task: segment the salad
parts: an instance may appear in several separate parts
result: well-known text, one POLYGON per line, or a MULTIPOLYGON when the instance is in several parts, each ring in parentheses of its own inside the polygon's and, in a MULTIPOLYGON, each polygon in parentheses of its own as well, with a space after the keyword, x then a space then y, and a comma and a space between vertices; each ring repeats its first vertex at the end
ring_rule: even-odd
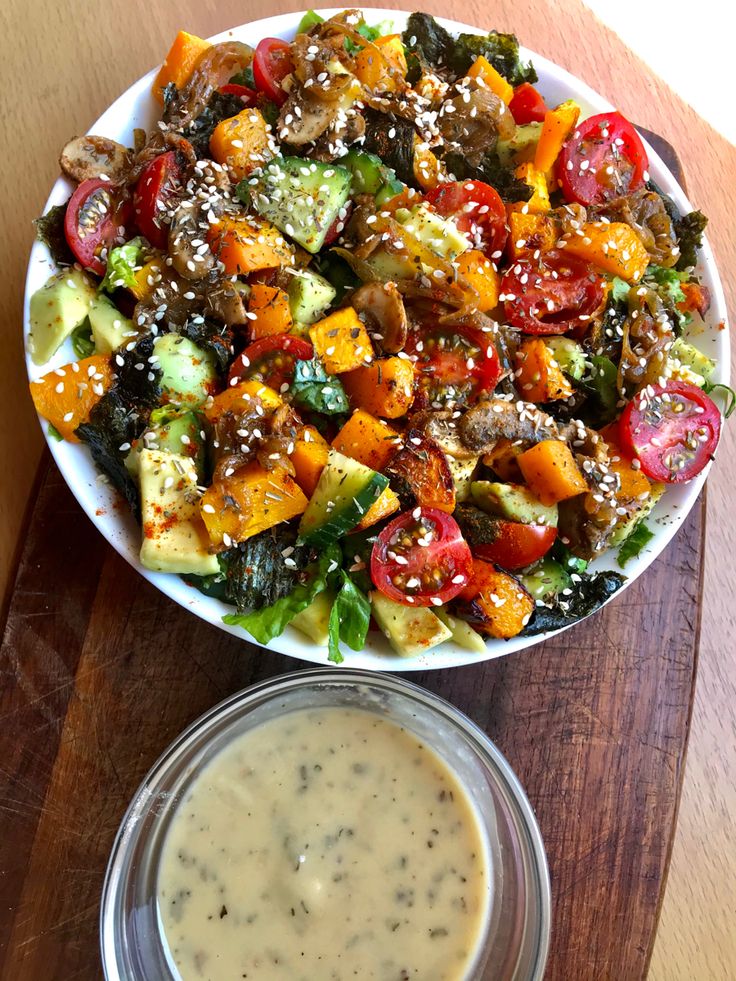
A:
POLYGON ((60 166, 75 187, 68 201, 36 221, 59 269, 30 300, 29 352, 42 367, 66 344, 75 359, 42 374, 29 388, 54 437, 82 443, 141 524, 140 562, 147 569, 174 574, 234 608, 224 619, 266 644, 292 624, 342 661, 341 643, 360 651, 374 621, 400 656, 422 654, 447 640, 482 653, 487 637, 502 639, 561 628, 592 612, 623 584, 624 573, 588 570, 591 560, 614 548, 621 568, 652 539, 645 519, 668 486, 696 478, 714 454, 724 414, 709 394, 715 364, 683 335, 707 315, 710 297, 694 271, 706 219, 698 212, 683 215, 650 179, 646 151, 634 127, 617 111, 583 118, 575 101, 548 106, 512 34, 451 35, 427 14, 413 13, 402 35, 350 9, 326 21, 312 11, 303 17, 294 42, 265 37, 255 49, 234 40, 214 44, 180 31, 152 86, 162 117, 151 134, 136 129, 132 149, 98 135, 75 138, 62 151, 60 166))

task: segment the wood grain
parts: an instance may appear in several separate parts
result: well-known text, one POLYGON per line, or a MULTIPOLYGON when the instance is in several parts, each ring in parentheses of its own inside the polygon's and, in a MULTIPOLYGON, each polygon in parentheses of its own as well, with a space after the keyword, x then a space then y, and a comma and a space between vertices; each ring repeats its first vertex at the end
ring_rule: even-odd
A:
MULTIPOLYGON (((20 148, 10 157, 6 192, 0 205, 0 259, 6 280, 0 307, 4 357, 0 361, 0 442, 13 466, 4 470, 0 516, 0 597, 12 570, 20 527, 36 471, 41 439, 23 384, 20 335, 22 281, 31 238, 30 219, 38 213, 56 172, 57 151, 70 134, 83 131, 122 89, 156 62, 179 25, 206 35, 265 12, 251 1, 180 0, 179 4, 153 5, 137 0, 110 0, 105 4, 75 4, 72 17, 67 6, 44 0, 6 0, 0 7, 0 27, 5 42, 0 70, 6 132, 21 134, 20 148)), ((736 697, 736 674, 731 576, 736 534, 727 516, 736 469, 736 448, 732 431, 726 434, 708 490, 710 526, 718 529, 709 543, 705 574, 701 663, 680 826, 651 974, 655 981, 736 977, 736 934, 733 930, 736 865, 733 843, 735 733, 731 721, 736 697)), ((736 244, 732 232, 732 189, 736 180, 736 152, 683 103, 577 0, 559 0, 552 8, 541 0, 499 0, 490 12, 484 4, 452 2, 422 4, 427 10, 486 26, 516 30, 526 43, 588 81, 639 122, 661 133, 677 147, 689 177, 691 199, 712 217, 710 237, 724 279, 731 311, 736 308, 736 244)), ((72 683, 59 652, 82 627, 72 619, 71 609, 55 613, 54 632, 45 635, 48 684, 40 687, 54 705, 72 683)), ((49 713, 42 731, 57 734, 59 713, 49 713)), ((46 617, 43 595, 32 612, 42 620, 46 617)), ((269 8, 270 13, 302 6, 281 2, 269 8)), ((40 547, 35 560, 41 569, 49 560, 40 547)), ((92 539, 84 560, 94 572, 92 539)), ((79 602, 92 602, 79 582, 79 602)), ((64 531, 55 527, 49 530, 54 538, 64 531)), ((41 800, 23 806, 40 808, 41 800)), ((70 547, 68 557, 81 555, 70 547)))
MULTIPOLYGON (((107 546, 75 504, 54 466, 42 484, 13 596, 0 661, 2 676, 0 748, 0 803, 4 812, 0 851, 0 921, 1 981, 58 981, 96 977, 99 897, 106 859, 129 798, 155 758, 183 727, 221 698, 253 682, 296 667, 293 661, 255 648, 192 617, 146 583, 107 546)), ((532 650, 467 668, 412 674, 411 679, 450 699, 489 732, 519 775, 537 812, 548 854, 553 888, 553 939, 547 977, 551 981, 633 981, 645 975, 675 820, 695 667, 702 550, 701 508, 696 507, 666 555, 618 601, 573 630, 532 650)))

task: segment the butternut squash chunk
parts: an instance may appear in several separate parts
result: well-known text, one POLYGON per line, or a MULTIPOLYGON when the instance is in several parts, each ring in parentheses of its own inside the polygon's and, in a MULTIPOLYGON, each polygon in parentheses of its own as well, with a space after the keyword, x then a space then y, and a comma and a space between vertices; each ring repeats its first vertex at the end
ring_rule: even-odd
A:
POLYGON ((356 531, 365 529, 383 520, 395 512, 400 509, 400 501, 398 497, 390 487, 386 487, 376 501, 374 502, 356 527, 356 531))
POLYGON ((542 403, 569 398, 573 392, 572 385, 557 364, 551 351, 541 338, 526 338, 517 350, 515 357, 516 369, 516 383, 524 399, 528 401, 542 403))
POLYGON ((252 410, 254 400, 258 399, 263 407, 267 412, 277 410, 284 402, 279 394, 258 380, 245 380, 235 386, 227 388, 205 404, 203 412, 208 421, 215 422, 224 412, 231 411, 236 414, 252 410))
POLYGON ((341 381, 353 407, 362 408, 371 414, 390 419, 402 417, 407 412, 414 398, 414 369, 411 362, 397 357, 392 357, 378 360, 342 375, 341 381))
POLYGON ((606 272, 619 277, 631 283, 637 283, 643 276, 649 261, 649 255, 642 241, 633 229, 627 224, 618 222, 587 222, 581 227, 582 235, 571 235, 564 240, 565 251, 588 262, 606 272))
POLYGON ((527 203, 517 202, 509 205, 509 211, 522 211, 533 214, 546 214, 550 209, 550 201, 547 180, 544 172, 540 171, 530 161, 519 165, 515 171, 515 176, 522 180, 533 189, 533 194, 527 203))
POLYGON ((382 420, 361 409, 357 409, 344 425, 332 441, 332 447, 346 456, 350 457, 378 472, 382 471, 397 451, 400 439, 396 431, 382 420))
POLYGON ((233 544, 247 539, 269 528, 304 513, 308 500, 296 482, 280 467, 269 472, 255 462, 240 469, 226 480, 212 484, 203 495, 201 506, 201 514, 211 541, 216 548, 228 548, 233 544))
POLYGON ((255 107, 245 109, 233 117, 221 121, 212 132, 209 143, 211 155, 219 163, 227 167, 233 177, 240 182, 254 170, 262 166, 273 155, 269 148, 270 140, 269 129, 261 112, 255 107))
POLYGON ((76 428, 88 419, 92 409, 112 383, 113 373, 109 356, 95 355, 51 371, 35 382, 30 383, 30 392, 36 411, 52 425, 66 441, 79 442, 75 434, 76 428))
POLYGON ((374 353, 369 336, 364 325, 352 307, 347 307, 336 311, 327 317, 319 321, 310 328, 309 333, 315 352, 323 361, 326 371, 330 374, 339 374, 356 369, 372 359, 374 353))
POLYGON ((513 87, 493 66, 484 56, 480 54, 467 72, 468 77, 481 80, 485 86, 501 99, 507 106, 510 102, 514 93, 513 87))
POLYGON ((580 108, 572 99, 562 103, 553 110, 547 112, 543 121, 542 130, 535 154, 534 165, 537 170, 545 174, 550 171, 557 159, 563 145, 572 132, 578 120, 580 113, 580 108))
POLYGON ((457 598, 461 605, 457 611, 481 633, 500 639, 508 639, 518 635, 531 618, 535 604, 532 597, 519 580, 484 560, 474 558, 472 577, 457 598))
POLYGON ((482 312, 488 312, 497 306, 499 298, 499 292, 500 276, 495 266, 483 253, 478 250, 471 249, 461 254, 455 261, 458 275, 464 278, 478 295, 477 307, 482 312))
POLYGON ((195 65, 202 53, 211 46, 209 42, 199 37, 188 33, 182 30, 177 35, 153 83, 152 92, 158 102, 163 106, 163 91, 167 84, 173 83, 177 88, 181 88, 190 78, 195 65))
POLYGON ((213 251, 223 264, 227 275, 232 276, 293 264, 293 251, 281 234, 274 226, 251 217, 226 215, 210 230, 208 237, 213 251))
POLYGON ((356 54, 354 69, 355 75, 366 88, 392 92, 399 87, 400 80, 405 78, 408 71, 404 48, 400 35, 392 34, 378 38, 373 44, 367 44, 356 54))
POLYGON ((308 498, 312 496, 327 461, 329 450, 329 445, 316 428, 310 425, 304 427, 296 441, 293 452, 289 457, 294 467, 296 482, 308 498))
POLYGON ((284 290, 255 282, 251 287, 251 291, 248 303, 248 311, 255 315, 255 319, 250 319, 249 324, 252 341, 268 336, 289 333, 293 325, 288 295, 284 290))
POLYGON ((551 505, 588 491, 588 486, 567 444, 557 440, 545 440, 532 447, 519 456, 517 462, 530 489, 543 504, 551 505))
POLYGON ((544 253, 554 249, 558 238, 558 230, 553 219, 548 216, 517 211, 513 211, 508 216, 510 229, 509 246, 512 259, 518 259, 528 257, 532 255, 537 251, 544 253))

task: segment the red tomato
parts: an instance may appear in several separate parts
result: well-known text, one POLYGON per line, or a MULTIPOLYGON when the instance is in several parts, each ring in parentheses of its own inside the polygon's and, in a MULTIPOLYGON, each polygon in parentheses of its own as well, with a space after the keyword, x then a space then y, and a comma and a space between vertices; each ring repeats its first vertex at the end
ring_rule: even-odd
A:
POLYGON ((286 76, 293 72, 294 66, 291 51, 291 44, 280 39, 272 38, 265 38, 257 46, 253 62, 253 76, 258 89, 279 106, 286 102, 287 94, 282 88, 281 84, 286 76))
POLYGON ((536 524, 526 524, 500 519, 497 522, 497 536, 493 542, 473 546, 473 554, 483 559, 510 570, 525 568, 544 556, 549 551, 557 536, 557 528, 536 524))
POLYGON ((451 516, 437 509, 424 507, 402 513, 383 529, 374 544, 371 556, 371 576, 376 587, 390 599, 405 605, 424 606, 441 605, 456 596, 467 585, 472 569, 472 555, 457 523, 451 516))
POLYGON ((631 193, 641 187, 647 179, 648 159, 643 143, 633 126, 616 111, 590 117, 578 125, 572 136, 564 145, 558 157, 556 174, 565 198, 586 205, 603 204, 617 197, 631 193))
POLYGON ((229 83, 220 87, 219 92, 224 95, 232 95, 241 98, 245 106, 249 107, 255 105, 258 97, 258 93, 244 85, 229 83))
POLYGON ((483 394, 494 389, 501 372, 499 357, 491 336, 473 327, 459 326, 438 326, 410 331, 404 350, 415 360, 415 399, 413 405, 414 410, 425 408, 441 408, 471 404, 483 394))
POLYGON ((508 232, 505 207, 497 191, 489 185, 477 180, 467 180, 460 182, 456 181, 438 185, 427 192, 425 198, 442 217, 454 219, 460 230, 468 237, 475 247, 479 247, 492 259, 499 259, 507 242, 508 232))
POLYGON ((715 403, 696 385, 670 381, 664 386, 646 387, 627 405, 620 419, 619 432, 623 449, 639 460, 642 472, 652 480, 667 483, 679 483, 689 481, 698 475, 712 458, 720 436, 721 415, 715 403))
POLYGON ((177 161, 177 152, 172 150, 164 153, 151 160, 141 173, 134 192, 134 211, 136 223, 141 233, 156 249, 166 249, 168 244, 168 227, 166 216, 181 193, 183 188, 184 171, 177 161))
POLYGON ((117 241, 124 241, 124 228, 129 218, 130 202, 122 198, 120 189, 107 180, 92 178, 79 184, 68 202, 64 223, 65 237, 75 257, 83 267, 101 276, 105 274, 107 249, 117 241))
POLYGON ((313 346, 309 341, 289 334, 281 334, 261 338, 248 346, 234 362, 229 370, 228 383, 232 386, 245 379, 256 379, 278 392, 290 383, 293 377, 296 360, 310 360, 313 356, 313 346))
POLYGON ((592 317, 605 301, 605 280, 592 271, 589 265, 583 261, 555 250, 545 254, 539 261, 519 260, 502 277, 500 291, 506 317, 510 324, 529 334, 548 335, 578 332, 582 335, 587 331, 592 317))
POLYGON ((524 125, 530 123, 543 121, 548 109, 540 93, 530 83, 524 82, 515 88, 513 96, 509 104, 509 108, 517 125, 524 125))

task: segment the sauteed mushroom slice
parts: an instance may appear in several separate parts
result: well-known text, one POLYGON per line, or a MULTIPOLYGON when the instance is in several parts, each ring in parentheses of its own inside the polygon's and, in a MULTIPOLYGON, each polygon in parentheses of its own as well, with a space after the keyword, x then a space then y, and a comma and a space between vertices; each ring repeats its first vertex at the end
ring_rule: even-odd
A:
POLYGON ((403 299, 395 283, 368 282, 353 292, 350 303, 365 323, 371 336, 380 335, 376 339, 385 353, 396 354, 404 348, 408 334, 408 322, 403 299))
POLYGON ((115 141, 101 136, 85 135, 73 139, 67 143, 62 152, 59 161, 62 171, 73 180, 79 183, 92 178, 105 176, 115 183, 123 182, 131 163, 130 151, 115 141))

